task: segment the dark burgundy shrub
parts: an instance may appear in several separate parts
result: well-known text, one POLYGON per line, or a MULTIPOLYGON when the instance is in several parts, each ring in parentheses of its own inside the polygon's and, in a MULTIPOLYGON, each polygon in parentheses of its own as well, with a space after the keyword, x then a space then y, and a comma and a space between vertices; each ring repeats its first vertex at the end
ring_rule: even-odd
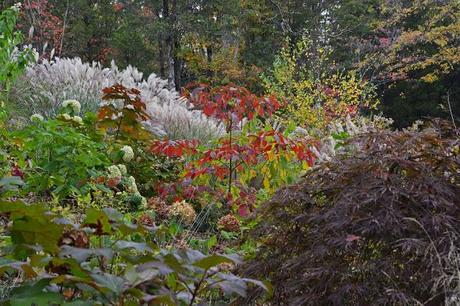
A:
MULTIPOLYGON (((257 278, 268 277, 274 286, 273 304, 288 305, 415 305, 419 303, 429 305, 444 305, 445 295, 443 288, 433 289, 434 280, 441 274, 443 262, 452 246, 460 246, 453 234, 460 229, 460 161, 458 138, 453 131, 431 128, 421 132, 379 132, 352 139, 349 144, 354 150, 336 157, 333 161, 322 164, 305 176, 300 183, 281 190, 267 203, 263 206, 258 217, 262 220, 253 233, 262 244, 256 259, 247 266, 246 273, 257 278)), ((257 292, 253 292, 253 299, 257 298, 257 292)))

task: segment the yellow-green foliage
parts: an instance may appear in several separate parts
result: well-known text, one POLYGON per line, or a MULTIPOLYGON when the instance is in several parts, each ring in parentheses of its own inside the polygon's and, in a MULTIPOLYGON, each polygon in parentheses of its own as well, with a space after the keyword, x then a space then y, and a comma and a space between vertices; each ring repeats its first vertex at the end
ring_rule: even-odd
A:
POLYGON ((280 116, 281 121, 293 121, 297 124, 306 128, 323 129, 333 120, 339 118, 344 118, 349 114, 354 115, 362 108, 374 108, 378 103, 373 86, 367 81, 360 78, 355 71, 343 72, 335 68, 335 64, 329 61, 330 51, 323 49, 315 49, 305 36, 291 51, 288 47, 283 48, 276 60, 270 75, 263 77, 264 85, 267 92, 276 95, 279 99, 286 98, 287 106, 280 116))
POLYGON ((460 1, 456 0, 444 1, 414 0, 406 2, 390 2, 382 4, 382 12, 386 17, 378 23, 377 29, 380 36, 380 44, 374 53, 369 53, 360 65, 365 66, 369 65, 381 69, 380 76, 392 80, 411 78, 419 78, 424 81, 430 83, 438 81, 442 76, 453 72, 460 64, 460 44, 458 43, 460 35, 460 1), (392 34, 395 28, 402 28, 396 35, 392 34))

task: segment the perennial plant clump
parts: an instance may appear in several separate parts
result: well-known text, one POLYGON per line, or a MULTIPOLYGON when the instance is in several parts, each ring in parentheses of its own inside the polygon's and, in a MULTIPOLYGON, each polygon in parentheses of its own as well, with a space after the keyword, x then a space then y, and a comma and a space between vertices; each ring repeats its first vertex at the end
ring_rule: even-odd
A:
POLYGON ((19 114, 29 117, 32 113, 39 113, 46 117, 52 117, 57 114, 66 100, 79 101, 83 113, 90 111, 96 112, 101 104, 102 90, 117 83, 129 88, 137 88, 141 93, 141 97, 147 106, 147 112, 151 115, 151 119, 144 122, 147 128, 157 135, 175 139, 199 139, 207 141, 221 134, 222 130, 216 122, 204 116, 201 111, 193 110, 186 100, 180 97, 177 92, 168 88, 167 81, 161 79, 153 73, 144 79, 143 74, 130 65, 124 70, 119 69, 113 61, 110 68, 104 68, 99 62, 85 63, 79 58, 56 58, 52 60, 44 60, 40 63, 26 69, 25 73, 18 81, 13 89, 12 99, 18 107, 19 114))

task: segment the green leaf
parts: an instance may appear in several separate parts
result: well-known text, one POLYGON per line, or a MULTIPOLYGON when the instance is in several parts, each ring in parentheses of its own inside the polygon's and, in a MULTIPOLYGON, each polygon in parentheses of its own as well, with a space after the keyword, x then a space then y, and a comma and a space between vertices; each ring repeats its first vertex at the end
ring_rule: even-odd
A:
POLYGON ((129 241, 117 241, 115 245, 116 248, 120 250, 129 249, 134 249, 140 252, 153 252, 153 249, 146 243, 140 243, 129 241))
POLYGON ((228 263, 235 264, 234 260, 233 260, 228 257, 220 255, 210 255, 194 263, 193 264, 193 265, 201 268, 206 270, 224 263, 228 263))
POLYGON ((95 208, 90 208, 87 212, 83 224, 84 226, 92 228, 96 230, 95 234, 98 235, 106 235, 111 233, 112 231, 112 226, 111 226, 109 218, 105 212, 97 209, 95 208))
POLYGON ((81 263, 85 261, 89 258, 95 256, 99 256, 104 257, 110 260, 113 256, 114 251, 112 249, 108 248, 99 248, 93 249, 79 248, 68 246, 63 246, 61 251, 59 255, 62 257, 69 257, 74 258, 77 262, 81 263))
POLYGON ((213 236, 209 239, 207 240, 206 245, 207 249, 209 250, 213 247, 217 245, 218 241, 216 236, 215 235, 213 236))
POLYGON ((103 274, 93 274, 91 275, 93 279, 97 284, 98 286, 106 288, 113 292, 117 295, 121 295, 123 292, 125 283, 126 283, 124 279, 115 275, 105 273, 103 274))
POLYGON ((45 292, 41 292, 29 297, 11 297, 9 302, 11 306, 23 306, 28 305, 39 306, 62 305, 63 297, 58 293, 45 292))
POLYGON ((57 293, 50 293, 45 291, 45 288, 49 285, 50 279, 46 278, 41 279, 41 280, 31 283, 26 284, 21 287, 12 290, 9 302, 13 306, 35 305, 39 306, 60 305, 63 301, 62 296, 57 293))

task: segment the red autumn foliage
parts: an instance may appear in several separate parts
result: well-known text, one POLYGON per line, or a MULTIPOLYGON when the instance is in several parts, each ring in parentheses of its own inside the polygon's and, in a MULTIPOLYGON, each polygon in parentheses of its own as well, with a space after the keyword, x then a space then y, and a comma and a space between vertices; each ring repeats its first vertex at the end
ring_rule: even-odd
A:
POLYGON ((195 108, 202 110, 205 115, 222 121, 226 126, 228 131, 245 118, 251 120, 256 116, 263 118, 269 117, 283 105, 273 96, 263 97, 259 97, 252 93, 246 88, 233 85, 224 86, 213 88, 208 85, 202 84, 197 84, 193 83, 183 89, 183 95, 189 99, 189 102, 193 104, 195 108))
MULTIPOLYGON (((448 121, 441 127, 434 126, 421 132, 394 132, 384 131, 357 136, 348 141, 346 145, 353 149, 339 154, 330 161, 322 163, 294 185, 279 190, 272 199, 261 207, 257 215, 259 222, 251 234, 260 242, 257 257, 245 268, 247 276, 269 277, 275 289, 271 305, 446 305, 448 288, 436 285, 437 279, 442 279, 452 261, 452 247, 458 248, 458 230, 460 226, 460 162, 458 133, 448 121)), ((250 305, 252 301, 239 301, 243 305, 250 305)))
POLYGON ((107 102, 99 108, 97 119, 97 127, 104 132, 113 131, 115 138, 124 137, 134 139, 149 139, 151 135, 143 126, 141 123, 151 118, 146 111, 146 104, 141 100, 140 91, 134 88, 129 89, 120 84, 116 84, 114 85, 103 89, 104 96, 101 98, 105 101, 115 100, 115 103, 107 102), (122 101, 122 105, 116 105, 118 101, 122 101))
POLYGON ((197 153, 196 147, 200 143, 196 140, 157 140, 152 143, 150 148, 151 152, 158 154, 163 154, 170 158, 177 158, 181 157, 185 154, 190 154, 197 153))
MULTIPOLYGON (((47 45, 47 50, 54 50, 56 55, 61 53, 61 43, 64 31, 64 24, 61 18, 52 13, 53 5, 46 0, 33 0, 24 2, 24 10, 23 19, 27 20, 27 23, 22 22, 17 26, 27 32, 29 27, 33 26, 34 29, 31 43, 42 53, 45 45, 47 45)), ((49 56, 50 52, 45 52, 44 56, 49 56)))
POLYGON ((12 176, 21 177, 19 178, 24 179, 25 174, 24 173, 19 167, 18 165, 14 165, 11 169, 11 174, 12 176))
POLYGON ((243 87, 232 85, 212 88, 207 85, 191 84, 184 89, 183 93, 196 108, 202 110, 206 116, 222 121, 226 126, 228 135, 220 138, 216 146, 203 150, 199 150, 197 141, 178 140, 158 140, 153 142, 150 149, 152 153, 165 155, 171 158, 178 158, 187 155, 193 158, 185 165, 181 181, 171 184, 158 186, 160 195, 167 196, 175 195, 177 201, 183 197, 190 200, 205 193, 219 199, 225 203, 238 209, 240 215, 247 215, 256 201, 256 190, 239 182, 236 174, 245 170, 245 166, 255 166, 270 159, 270 155, 282 153, 288 151, 293 152, 300 161, 305 161, 309 164, 313 165, 313 156, 309 148, 309 144, 304 142, 287 138, 280 132, 273 130, 263 130, 243 137, 231 134, 244 119, 250 121, 256 118, 265 119, 269 117, 282 106, 275 97, 258 97, 243 87), (212 180, 214 188, 193 184, 201 177, 212 180), (239 191, 239 196, 232 195, 232 187, 236 187, 239 191), (215 181, 221 182, 216 186, 215 181))

